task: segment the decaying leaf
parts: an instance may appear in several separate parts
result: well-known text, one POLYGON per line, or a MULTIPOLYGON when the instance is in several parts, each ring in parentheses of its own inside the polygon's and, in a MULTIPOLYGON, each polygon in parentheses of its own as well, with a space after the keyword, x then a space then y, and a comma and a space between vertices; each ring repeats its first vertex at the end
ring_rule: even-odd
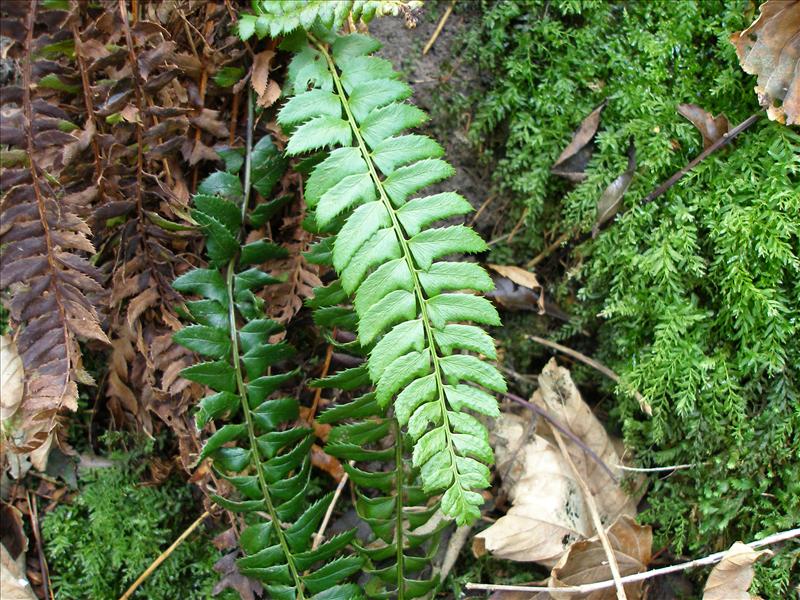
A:
POLYGON ((596 238, 601 227, 608 221, 614 217, 621 207, 624 195, 632 181, 636 166, 636 151, 632 139, 628 149, 628 161, 626 170, 611 183, 604 191, 597 203, 597 215, 592 231, 592 236, 596 238))
POLYGON ((601 113, 607 104, 607 100, 600 104, 582 122, 569 145, 563 150, 551 168, 551 172, 574 182, 581 182, 586 178, 585 169, 590 159, 594 149, 592 142, 599 126, 601 113))
POLYGON ((753 564, 762 556, 771 556, 772 552, 768 549, 757 551, 740 542, 736 542, 731 547, 720 562, 711 572, 704 588, 703 600, 757 600, 756 596, 751 596, 748 590, 754 576, 753 564))
POLYGON ((0 337, 0 421, 4 424, 14 415, 22 400, 24 389, 24 373, 22 361, 16 349, 16 345, 10 336, 4 335, 0 337))
POLYGON ((263 592, 263 588, 259 582, 255 580, 242 575, 237 566, 236 559, 239 558, 239 551, 234 551, 220 558, 215 564, 213 569, 221 575, 220 581, 216 583, 212 591, 212 595, 216 596, 226 589, 231 589, 237 591, 242 600, 255 600, 260 597, 263 592))
MULTIPOLYGON (((606 553, 598 536, 585 540, 581 540, 573 544, 552 570, 547 585, 551 587, 565 587, 610 580, 612 576, 606 553)), ((651 558, 652 542, 652 527, 638 525, 633 518, 623 515, 616 519, 606 532, 618 564, 621 577, 645 571, 651 558)), ((556 592, 534 595, 535 600, 546 600, 550 598, 557 600, 615 600, 617 596, 614 586, 583 594, 561 594, 556 592)), ((637 600, 643 597, 643 581, 623 585, 628 600, 637 600)))
POLYGON ((518 310, 537 310, 539 314, 544 314, 545 310, 544 289, 533 272, 516 266, 488 264, 486 266, 500 277, 494 276, 495 289, 486 294, 505 309, 518 310))
POLYGON ((706 149, 723 137, 731 127, 727 118, 723 113, 714 118, 711 113, 700 107, 694 104, 679 104, 676 111, 691 122, 698 130, 702 136, 704 144, 704 149, 706 149))
POLYGON ((734 44, 743 71, 757 76, 756 92, 762 107, 766 108, 769 119, 790 125, 800 123, 800 0, 769 0, 761 5, 758 19, 745 30, 731 35, 730 40, 734 44))
POLYGON ((36 600, 36 596, 33 591, 25 573, 25 553, 28 547, 28 541, 24 534, 20 511, 4 502, 0 508, 0 529, 2 541, 0 545, 0 588, 3 600, 36 600))
MULTIPOLYGON (((535 431, 529 433, 529 419, 510 414, 503 414, 497 423, 493 436, 498 471, 503 477, 503 486, 512 504, 506 515, 478 535, 473 550, 477 552, 487 551, 498 557, 517 561, 534 562, 553 567, 574 541, 594 535, 593 525, 574 473, 551 436, 549 426, 538 420, 535 431)), ((546 366, 539 378, 540 387, 533 399, 576 435, 608 465, 620 464, 620 458, 610 437, 582 399, 567 370, 556 365, 552 359, 546 366)), ((606 471, 574 444, 569 444, 571 458, 592 492, 604 523, 611 523, 620 515, 635 516, 637 504, 606 471)))
POLYGON ((270 71, 272 60, 276 54, 273 50, 268 49, 259 53, 255 56, 252 68, 251 81, 252 86, 258 97, 258 105, 262 107, 270 107, 280 96, 281 91, 277 83, 270 78, 270 71))

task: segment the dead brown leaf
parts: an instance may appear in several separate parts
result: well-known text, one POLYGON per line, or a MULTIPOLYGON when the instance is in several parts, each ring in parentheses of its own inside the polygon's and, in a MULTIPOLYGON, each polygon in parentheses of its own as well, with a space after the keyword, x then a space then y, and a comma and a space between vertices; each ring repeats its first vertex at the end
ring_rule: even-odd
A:
POLYGON ((341 462, 334 457, 324 452, 319 445, 313 443, 311 450, 311 457, 312 465, 326 472, 338 483, 344 475, 344 471, 341 462))
POLYGON ((489 292, 486 296, 494 300, 504 308, 512 310, 535 310, 544 315, 545 309, 544 290, 534 273, 519 267, 506 265, 486 264, 487 267, 499 275, 499 277, 493 277, 495 289, 489 292))
POLYGON ((592 230, 592 237, 596 237, 600 229, 604 224, 615 216, 621 207, 624 195, 632 181, 636 166, 636 151, 632 140, 628 149, 628 161, 626 170, 611 183, 604 191, 597 203, 597 214, 595 223, 592 230))
MULTIPOLYGON (((538 423, 535 431, 530 432, 529 420, 512 414, 503 414, 497 422, 493 436, 498 471, 503 477, 503 489, 513 504, 506 514, 490 527, 477 535, 474 551, 486 550, 496 557, 525 562, 535 562, 552 568, 574 541, 591 536, 594 531, 591 518, 573 471, 551 436, 548 426, 538 423)), ((581 397, 567 370, 558 366, 552 359, 539 377, 540 390, 534 395, 533 402, 545 407, 558 421, 565 425, 607 464, 620 464, 620 458, 611 439, 581 397)), ((574 444, 570 444, 570 456, 594 496, 603 522, 610 523, 620 515, 636 515, 636 503, 601 467, 574 444)))
MULTIPOLYGON (((590 539, 579 541, 572 545, 552 570, 548 586, 553 587, 566 587, 592 583, 611 579, 611 574, 606 553, 598 536, 590 539)), ((619 567, 621 576, 631 575, 645 571, 651 558, 652 540, 652 530, 650 526, 639 526, 632 517, 622 515, 607 530, 607 535, 619 567)), ((545 600, 549 598, 560 600, 567 598, 574 600, 615 600, 617 596, 615 588, 609 587, 584 594, 573 594, 567 595, 556 592, 544 593, 535 596, 535 600, 545 600)), ((623 585, 628 600, 639 600, 643 594, 643 581, 623 585)))
POLYGON ((762 107, 766 108, 769 119, 790 125, 800 124, 800 0, 769 0, 761 5, 759 17, 746 30, 732 34, 730 38, 736 49, 740 64, 744 71, 757 76, 756 92, 762 107))
POLYGON ((704 144, 704 149, 706 149, 723 137, 728 131, 730 127, 727 117, 723 114, 713 117, 711 113, 700 107, 694 104, 680 104, 677 108, 677 112, 688 120, 698 129, 702 136, 704 144))
POLYGON ((3 600, 36 600, 36 596, 33 591, 25 573, 25 553, 28 547, 28 542, 22 527, 22 516, 19 510, 10 505, 3 503, 0 509, 0 528, 2 543, 0 543, 0 588, 3 600))
POLYGON ((262 107, 270 107, 280 96, 281 91, 278 85, 270 77, 271 64, 276 52, 272 50, 268 49, 261 52, 255 56, 252 69, 251 82, 252 86, 258 97, 258 105, 262 107))
POLYGON ((740 542, 736 542, 731 547, 717 566, 711 571, 704 588, 703 600, 756 600, 757 596, 751 596, 748 591, 754 575, 753 565, 761 556, 771 556, 772 552, 766 549, 757 551, 740 542))
POLYGON ((551 168, 551 172, 574 182, 581 182, 586 178, 585 169, 590 159, 594 149, 592 142, 599 126, 601 113, 607 104, 606 99, 584 119, 578 129, 573 135, 573 139, 559 156, 551 168))

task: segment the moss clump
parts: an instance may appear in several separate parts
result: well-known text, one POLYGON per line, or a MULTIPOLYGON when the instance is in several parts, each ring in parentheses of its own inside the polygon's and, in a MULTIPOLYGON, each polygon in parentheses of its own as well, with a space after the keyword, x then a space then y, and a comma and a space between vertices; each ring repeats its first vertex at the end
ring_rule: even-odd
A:
MULTIPOLYGON (((87 471, 81 478, 80 492, 72 503, 61 505, 43 518, 42 531, 56 599, 92 598, 98 600, 113 600, 119 597, 138 577, 183 531, 194 520, 199 504, 192 497, 190 486, 175 479, 155 487, 140 484, 140 473, 121 466, 87 471)), ((181 545, 146 581, 133 596, 150 600, 208 599, 218 576, 211 568, 219 557, 209 538, 198 530, 181 545)))
MULTIPOLYGON (((480 26, 467 35, 468 56, 494 77, 486 89, 465 101, 474 114, 470 135, 497 164, 494 183, 498 191, 512 198, 517 215, 528 209, 529 235, 514 237, 517 262, 544 247, 543 232, 590 231, 601 191, 625 169, 627 140, 634 139, 639 167, 624 202, 629 211, 597 238, 574 250, 568 275, 551 282, 566 307, 572 292, 578 299, 571 308, 581 326, 597 340, 594 354, 623 376, 612 414, 643 466, 695 464, 666 478, 653 478, 643 519, 657 525, 657 545, 668 545, 674 553, 697 555, 722 549, 737 539, 749 540, 795 526, 800 509, 800 400, 798 390, 800 343, 800 134, 764 119, 739 137, 733 146, 713 155, 658 200, 645 206, 638 205, 648 193, 703 150, 701 135, 674 110, 679 103, 694 102, 716 115, 724 111, 734 125, 759 109, 752 89, 756 81, 741 71, 727 35, 746 26, 753 16, 748 1, 607 2, 566 0, 547 2, 484 2, 480 26), (575 187, 551 175, 549 169, 584 116, 608 98, 585 181, 575 187), (646 396, 653 408, 653 418, 645 418, 632 398, 620 391, 630 385, 646 396)), ((784 598, 798 553, 796 543, 760 569, 755 591, 768 598, 784 598)))

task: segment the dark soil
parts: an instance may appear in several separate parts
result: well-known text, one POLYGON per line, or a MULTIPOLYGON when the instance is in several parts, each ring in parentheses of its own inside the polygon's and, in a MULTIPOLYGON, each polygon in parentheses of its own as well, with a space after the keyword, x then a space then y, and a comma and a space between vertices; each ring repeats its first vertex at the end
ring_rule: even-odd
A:
POLYGON ((479 75, 470 64, 461 61, 459 55, 460 35, 479 15, 471 9, 453 11, 429 52, 424 56, 422 52, 450 2, 446 0, 429 0, 418 15, 417 27, 411 29, 404 27, 399 19, 389 18, 375 19, 369 26, 370 34, 379 39, 384 45, 378 54, 390 61, 400 70, 414 90, 412 101, 431 115, 430 124, 423 130, 442 144, 446 152, 445 158, 456 168, 456 174, 445 182, 431 187, 430 193, 455 189, 471 202, 476 209, 486 200, 490 186, 490 169, 479 163, 479 157, 475 149, 467 140, 466 131, 469 124, 469 114, 463 114, 449 119, 449 111, 441 110, 451 99, 472 92, 479 83, 479 75))

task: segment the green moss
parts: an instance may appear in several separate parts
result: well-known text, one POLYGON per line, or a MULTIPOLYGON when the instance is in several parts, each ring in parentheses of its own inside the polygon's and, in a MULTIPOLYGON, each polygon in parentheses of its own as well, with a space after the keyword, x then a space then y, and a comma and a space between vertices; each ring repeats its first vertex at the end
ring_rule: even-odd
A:
MULTIPOLYGON (((87 471, 81 478, 80 492, 72 503, 61 505, 43 518, 42 533, 56 599, 92 598, 98 600, 113 600, 119 597, 138 577, 184 530, 194 519, 200 505, 192 496, 190 485, 173 479, 157 487, 140 484, 139 473, 122 466, 87 471)), ((219 576, 211 568, 219 557, 208 536, 198 529, 147 579, 133 597, 151 600, 198 599, 211 597, 211 590, 219 576)))
MULTIPOLYGON (((484 2, 480 25, 467 35, 468 56, 494 77, 485 89, 456 105, 458 111, 468 104, 474 115, 470 137, 496 165, 494 187, 511 200, 517 215, 528 209, 528 235, 516 236, 512 249, 517 263, 543 249, 543 232, 590 231, 601 191, 625 169, 627 140, 634 139, 639 167, 624 202, 629 211, 596 239, 573 249, 567 273, 548 277, 551 289, 594 339, 593 354, 622 375, 625 386, 637 388, 653 406, 653 418, 644 417, 633 398, 616 390, 611 416, 644 466, 692 463, 695 467, 653 480, 642 519, 656 524, 656 547, 666 545, 676 554, 699 555, 795 526, 800 509, 800 401, 797 384, 800 344, 800 134, 763 119, 724 150, 717 152, 655 202, 641 207, 642 198, 703 150, 701 135, 674 110, 678 103, 693 102, 715 114, 724 112, 734 125, 759 110, 753 89, 756 79, 741 72, 728 36, 751 21, 747 1, 603 2, 560 1, 530 3, 512 1, 484 2), (582 119, 603 100, 608 98, 585 181, 576 187, 550 174, 549 169, 582 119)), ((785 598, 790 573, 800 553, 792 544, 758 571, 757 591, 766 598, 785 598)), ((567 345, 584 344, 577 335, 567 345)), ((508 246, 496 251, 507 258, 508 246)))

